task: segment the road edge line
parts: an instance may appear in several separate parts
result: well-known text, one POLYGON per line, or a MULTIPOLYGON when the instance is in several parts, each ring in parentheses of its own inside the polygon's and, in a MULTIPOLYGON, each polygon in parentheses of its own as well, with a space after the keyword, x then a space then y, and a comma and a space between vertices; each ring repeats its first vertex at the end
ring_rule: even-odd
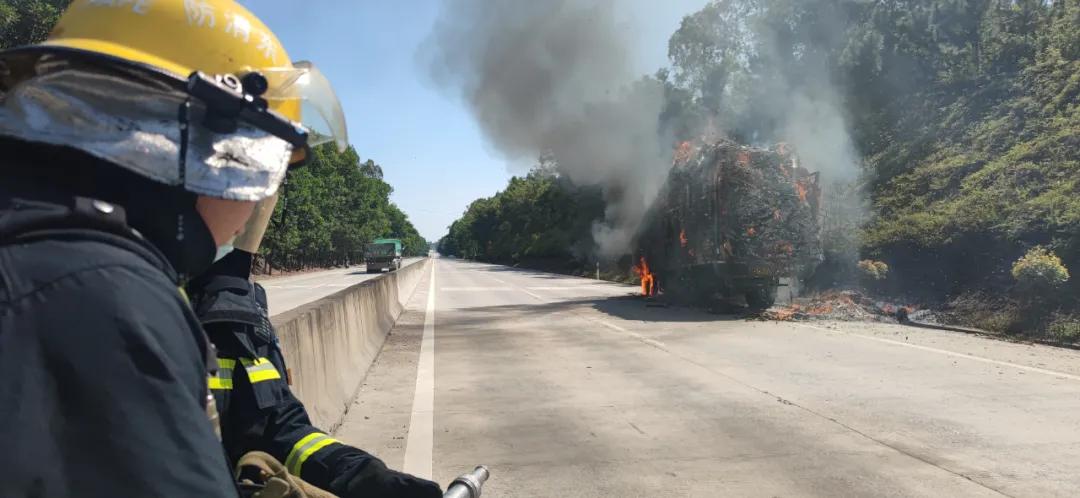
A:
POLYGON ((416 382, 404 456, 403 471, 427 479, 432 479, 433 457, 434 373, 435 295, 435 274, 436 260, 432 258, 432 265, 425 314, 424 327, 418 361, 416 382))
POLYGON ((808 324, 798 324, 811 328, 828 332, 837 332, 871 341, 911 348, 969 360, 1013 368, 1069 380, 1080 381, 1080 376, 1063 372, 1028 366, 1001 360, 997 360, 931 347, 862 334, 808 324))

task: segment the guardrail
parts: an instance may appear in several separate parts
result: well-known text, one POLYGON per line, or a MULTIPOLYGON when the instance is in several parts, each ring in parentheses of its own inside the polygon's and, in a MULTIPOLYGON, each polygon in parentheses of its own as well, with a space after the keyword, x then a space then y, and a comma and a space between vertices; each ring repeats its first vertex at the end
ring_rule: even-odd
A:
POLYGON ((288 375, 293 392, 305 405, 314 425, 332 432, 341 422, 369 368, 377 356, 387 336, 431 262, 426 260, 351 286, 334 294, 271 317, 289 370, 288 375))

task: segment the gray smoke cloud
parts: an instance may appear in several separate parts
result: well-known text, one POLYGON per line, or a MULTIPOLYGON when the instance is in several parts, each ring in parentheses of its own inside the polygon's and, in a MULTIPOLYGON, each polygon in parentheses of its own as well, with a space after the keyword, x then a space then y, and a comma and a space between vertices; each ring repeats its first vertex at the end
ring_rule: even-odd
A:
POLYGON ((617 256, 630 250, 633 236, 664 181, 670 167, 670 148, 661 141, 657 121, 664 104, 663 88, 654 81, 636 80, 629 52, 633 30, 619 24, 613 0, 557 0, 540 2, 476 0, 451 0, 447 2, 422 56, 430 66, 435 83, 457 93, 469 106, 491 146, 514 162, 550 154, 557 161, 557 171, 580 185, 601 185, 607 202, 606 219, 594 227, 594 239, 602 256, 617 256))
MULTIPOLYGON (((741 114, 747 121, 772 125, 759 130, 764 146, 781 140, 792 146, 800 165, 812 171, 820 172, 823 191, 821 218, 823 248, 827 257, 852 269, 859 258, 859 231, 869 218, 869 202, 862 187, 863 161, 855 145, 843 95, 843 88, 837 82, 825 54, 835 53, 843 48, 847 21, 840 16, 823 15, 810 44, 801 47, 800 61, 793 67, 792 43, 786 26, 756 22, 749 51, 759 58, 759 71, 766 76, 755 81, 757 93, 753 105, 741 114)), ((756 14, 766 17, 774 14, 767 9, 756 14)))
POLYGON ((828 88, 813 94, 795 91, 791 93, 789 109, 779 134, 792 145, 797 153, 801 165, 813 171, 818 171, 831 182, 839 181, 844 182, 855 180, 860 172, 860 164, 849 130, 846 118, 834 89, 828 88))
MULTIPOLYGON (((737 0, 730 5, 758 6, 746 7, 753 17, 753 29, 742 35, 745 39, 744 58, 756 60, 755 79, 729 89, 735 94, 752 95, 751 105, 740 109, 739 116, 749 123, 760 123, 756 133, 763 147, 782 140, 793 146, 801 165, 813 171, 818 171, 831 182, 855 180, 859 175, 861 160, 852 139, 842 91, 836 83, 826 54, 840 50, 844 41, 836 35, 847 30, 844 19, 824 17, 814 36, 801 47, 791 41, 790 26, 767 21, 786 14, 762 7, 782 2, 758 2, 746 0, 737 0)), ((723 90, 713 89, 714 94, 723 90)))

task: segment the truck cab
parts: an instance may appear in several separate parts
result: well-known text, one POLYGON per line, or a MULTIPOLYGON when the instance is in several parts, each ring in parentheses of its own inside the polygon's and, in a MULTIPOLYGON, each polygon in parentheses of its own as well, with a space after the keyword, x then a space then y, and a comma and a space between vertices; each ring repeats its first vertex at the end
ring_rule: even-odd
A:
POLYGON ((403 245, 400 239, 377 239, 365 246, 364 257, 367 273, 376 273, 386 269, 390 271, 394 271, 402 267, 402 249, 403 245))

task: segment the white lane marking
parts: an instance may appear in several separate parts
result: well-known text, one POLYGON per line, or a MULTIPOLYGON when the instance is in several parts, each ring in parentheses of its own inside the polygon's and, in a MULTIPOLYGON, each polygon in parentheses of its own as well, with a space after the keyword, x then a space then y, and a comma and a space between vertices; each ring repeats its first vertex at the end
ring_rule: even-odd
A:
POLYGON ((355 285, 360 282, 348 282, 344 283, 328 283, 313 285, 264 285, 263 289, 274 289, 293 290, 300 289, 311 290, 325 287, 336 288, 343 288, 355 285))
MULTIPOLYGON (((307 274, 279 277, 271 277, 258 280, 259 283, 262 283, 264 288, 311 288, 311 285, 298 285, 297 282, 335 277, 356 277, 363 278, 368 274, 353 275, 365 266, 361 264, 344 268, 320 271, 307 274)), ((425 258, 410 258, 405 260, 403 267, 408 266, 424 259, 425 258)))
POLYGON ((520 288, 521 291, 536 299, 543 301, 545 301, 545 298, 530 291, 524 288, 520 288))
POLYGON ((626 333, 630 333, 627 329, 612 323, 610 323, 604 320, 598 320, 599 323, 604 326, 619 332, 626 333))
POLYGON ((353 280, 346 282, 313 284, 302 285, 298 284, 263 285, 264 289, 316 289, 324 287, 348 287, 362 282, 362 280, 353 280))
POLYGON ((509 287, 443 287, 438 290, 445 292, 478 292, 501 291, 506 291, 513 290, 509 287))
POLYGON ((616 331, 630 336, 640 341, 660 349, 666 351, 666 346, 663 342, 648 338, 643 335, 629 330, 605 320, 595 320, 599 323, 604 326, 616 331))
POLYGON ((1022 370, 1076 381, 1080 381, 1080 376, 1066 373, 1018 364, 1005 361, 997 360, 941 349, 872 336, 865 335, 841 330, 833 329, 807 324, 799 324, 808 327, 829 332, 838 332, 868 340, 920 350, 984 363, 1010 367, 1022 370))
POLYGON ((274 277, 261 280, 261 282, 265 282, 283 286, 288 285, 294 285, 298 282, 327 278, 344 275, 351 271, 356 271, 358 267, 351 267, 343 269, 322 271, 304 275, 281 277, 274 277))
POLYGON ((418 364, 415 391, 406 443, 403 468, 404 472, 428 479, 432 478, 433 457, 434 371, 434 350, 435 290, 435 260, 432 263, 423 333, 418 364))
POLYGON ((579 286, 538 286, 540 287, 531 286, 526 288, 530 290, 549 291, 572 290, 596 290, 595 286, 579 286))

